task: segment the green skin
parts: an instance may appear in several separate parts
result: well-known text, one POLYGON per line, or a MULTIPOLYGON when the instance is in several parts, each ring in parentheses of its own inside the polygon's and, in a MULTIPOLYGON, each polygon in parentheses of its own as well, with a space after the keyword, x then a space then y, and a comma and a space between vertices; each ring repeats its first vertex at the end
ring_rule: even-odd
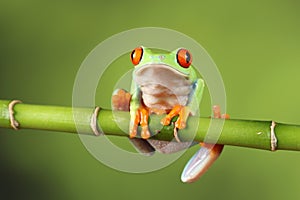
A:
POLYGON ((186 68, 183 67, 178 64, 176 56, 178 49, 175 50, 169 53, 157 53, 147 48, 143 47, 143 55, 139 63, 135 67, 133 74, 133 79, 131 89, 132 98, 130 104, 130 113, 131 117, 130 130, 136 129, 135 123, 136 117, 136 113, 141 106, 143 104, 150 109, 154 107, 154 103, 150 103, 157 101, 155 106, 159 105, 162 100, 169 101, 167 96, 159 98, 155 95, 151 94, 153 90, 149 85, 155 86, 155 91, 161 95, 164 93, 166 88, 168 88, 169 92, 176 91, 180 91, 175 94, 176 98, 170 99, 170 106, 180 105, 186 107, 188 112, 194 115, 198 110, 203 93, 204 87, 204 81, 200 78, 198 78, 193 66, 186 68), (186 100, 180 101, 176 100, 177 96, 186 100), (179 88, 181 88, 186 92, 181 92, 179 88), (146 93, 150 93, 150 95, 146 95, 146 93), (189 89, 187 94, 187 88, 189 89))

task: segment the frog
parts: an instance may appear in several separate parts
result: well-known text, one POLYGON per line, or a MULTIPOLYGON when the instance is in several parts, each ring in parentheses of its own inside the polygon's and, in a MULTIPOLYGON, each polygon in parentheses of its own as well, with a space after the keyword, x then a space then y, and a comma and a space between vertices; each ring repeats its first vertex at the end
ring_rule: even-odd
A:
POLYGON ((132 52, 130 56, 131 60, 134 65, 133 78, 131 89, 130 115, 131 117, 130 124, 129 137, 132 138, 136 137, 138 124, 140 125, 142 130, 141 129, 140 138, 147 139, 151 136, 148 125, 148 118, 150 113, 161 114, 167 114, 161 121, 161 125, 169 125, 173 117, 178 116, 174 126, 178 129, 182 129, 185 128, 187 119, 190 113, 194 115, 198 109, 198 106, 202 97, 204 89, 204 80, 197 77, 195 69, 191 67, 192 59, 191 53, 186 49, 180 48, 167 54, 160 53, 156 54, 149 49, 144 47, 137 47, 132 52))
MULTIPOLYGON (((192 55, 189 50, 181 47, 169 52, 156 51, 146 47, 141 46, 135 48, 130 54, 130 59, 134 67, 132 74, 132 81, 130 93, 130 99, 127 93, 122 90, 118 90, 113 97, 113 104, 120 104, 118 95, 125 96, 129 104, 123 103, 126 107, 122 110, 129 110, 130 114, 129 135, 130 140, 137 150, 145 155, 152 155, 154 151, 158 151, 162 153, 173 153, 193 146, 196 142, 181 142, 177 134, 179 130, 186 128, 189 116, 197 114, 204 90, 205 86, 203 79, 198 76, 192 62, 192 55), (165 115, 160 122, 163 126, 167 126, 174 122, 174 137, 177 141, 159 141, 151 138, 152 134, 149 129, 148 123, 150 114, 165 115), (139 134, 138 131, 138 126, 142 127, 139 134), (177 117, 176 121, 172 122, 173 117, 177 117)), ((183 171, 180 179, 184 182, 193 182, 201 176, 217 158, 221 153, 223 149, 223 145, 216 145, 200 143, 201 148, 191 159, 187 164, 183 171)), ((213 109, 215 118, 221 118, 219 106, 213 109)))

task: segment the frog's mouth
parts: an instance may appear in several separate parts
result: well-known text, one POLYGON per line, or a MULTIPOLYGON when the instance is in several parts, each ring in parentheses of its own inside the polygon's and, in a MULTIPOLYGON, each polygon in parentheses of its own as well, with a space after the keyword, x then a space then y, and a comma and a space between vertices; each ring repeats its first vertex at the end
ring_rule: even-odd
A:
POLYGON ((153 84, 158 84, 167 87, 175 87, 179 85, 190 85, 191 83, 189 79, 188 75, 185 74, 177 70, 170 66, 163 64, 147 64, 145 65, 135 69, 134 73, 135 77, 134 78, 136 83, 140 85, 153 84))
POLYGON ((139 76, 143 75, 142 76, 146 73, 156 73, 152 75, 156 75, 157 72, 164 71, 168 71, 173 73, 175 74, 169 74, 171 75, 180 76, 188 78, 188 75, 179 71, 172 67, 168 65, 164 64, 147 64, 145 65, 138 67, 140 68, 135 69, 135 73, 138 77, 139 76))

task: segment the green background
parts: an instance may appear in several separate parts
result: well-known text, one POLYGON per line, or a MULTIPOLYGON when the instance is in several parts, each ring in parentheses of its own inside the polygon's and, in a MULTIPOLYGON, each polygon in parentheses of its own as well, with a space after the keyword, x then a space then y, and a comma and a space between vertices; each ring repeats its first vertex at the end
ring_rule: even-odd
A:
MULTIPOLYGON (((132 28, 150 26, 164 27, 179 31, 193 38, 207 50, 216 63, 223 77, 227 93, 227 111, 232 118, 272 120, 283 122, 300 124, 299 111, 300 96, 299 92, 300 34, 300 2, 295 0, 282 0, 248 1, 240 0, 218 1, 115 1, 39 1, 35 0, 19 1, 8 1, 1 0, 0 8, 0 99, 20 99, 27 103, 71 106, 72 102, 72 90, 77 71, 88 53, 99 43, 112 35, 132 28)), ((0 128, 0 196, 15 199, 132 199, 208 199, 298 199, 300 195, 299 175, 300 156, 298 152, 272 152, 227 146, 219 160, 198 182, 191 184, 180 183, 180 173, 185 163, 197 148, 192 148, 182 157, 170 166, 155 172, 144 174, 129 174, 110 169, 92 157, 82 144, 79 137, 75 134, 30 130, 21 130, 17 132, 0 128)), ((111 90, 98 90, 97 104, 103 107, 109 107, 111 90)), ((210 97, 206 91, 203 107, 203 115, 209 115, 210 108, 204 106, 210 97)), ((130 67, 130 61, 124 58, 119 67, 130 67)), ((114 73, 107 73, 107 80, 116 78, 114 73)))

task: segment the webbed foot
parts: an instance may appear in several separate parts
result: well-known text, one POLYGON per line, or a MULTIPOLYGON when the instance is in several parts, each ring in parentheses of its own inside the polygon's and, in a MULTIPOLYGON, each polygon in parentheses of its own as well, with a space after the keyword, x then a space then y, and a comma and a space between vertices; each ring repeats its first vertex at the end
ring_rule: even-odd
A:
POLYGON ((180 138, 179 140, 177 133, 177 129, 184 129, 186 126, 186 122, 188 117, 190 113, 190 111, 188 107, 187 106, 177 105, 175 106, 174 106, 172 110, 161 120, 161 124, 166 126, 170 124, 173 117, 177 116, 178 114, 178 117, 175 123, 174 134, 175 139, 179 142, 180 142, 180 138))
POLYGON ((112 96, 112 110, 125 111, 129 111, 129 110, 131 95, 130 93, 123 89, 119 89, 115 90, 112 96))
POLYGON ((171 122, 172 118, 178 115, 178 118, 175 123, 175 127, 179 129, 184 129, 186 126, 186 122, 188 117, 190 113, 189 108, 187 106, 177 105, 161 120, 161 124, 167 126, 165 125, 169 125, 171 122))
POLYGON ((138 124, 139 126, 140 124, 142 129, 141 132, 141 138, 146 139, 150 138, 151 135, 149 129, 148 125, 149 113, 148 109, 143 106, 141 106, 136 110, 135 115, 132 119, 131 117, 130 128, 130 130, 129 137, 132 138, 136 137, 137 133, 138 124))

